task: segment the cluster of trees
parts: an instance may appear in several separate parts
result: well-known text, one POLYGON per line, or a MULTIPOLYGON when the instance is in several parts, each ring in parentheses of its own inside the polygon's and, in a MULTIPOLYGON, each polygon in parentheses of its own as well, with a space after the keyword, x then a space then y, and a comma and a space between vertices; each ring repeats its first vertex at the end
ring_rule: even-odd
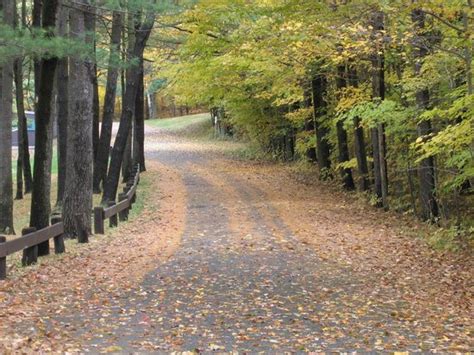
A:
POLYGON ((181 102, 190 104, 203 103, 225 110, 227 119, 237 132, 258 143, 261 148, 288 159, 305 158, 318 164, 321 178, 338 180, 345 189, 363 191, 378 207, 413 212, 425 220, 438 221, 444 217, 455 217, 462 211, 472 211, 472 191, 474 180, 474 103, 472 63, 474 32, 474 8, 472 0, 319 0, 269 0, 265 1, 218 0, 202 1, 184 13, 176 29, 186 33, 186 40, 175 53, 175 60, 166 68, 166 75, 173 84, 168 88, 181 102))
MULTIPOLYGON (((32 193, 30 226, 39 229, 47 227, 52 213, 61 213, 67 235, 77 238, 79 242, 87 242, 91 229, 91 213, 94 193, 103 193, 101 202, 115 201, 121 174, 126 181, 134 164, 138 162, 144 171, 144 51, 153 28, 157 14, 166 12, 173 6, 153 1, 29 0, 1 0, 2 20, 0 25, 1 49, 0 71, 1 75, 0 150, 0 233, 14 233, 13 226, 12 127, 12 105, 17 108, 19 141, 16 183, 16 199, 22 199, 24 193, 32 193), (31 166, 25 109, 29 102, 35 113, 35 142, 33 163, 31 166), (120 125, 111 150, 112 126, 117 95, 121 95, 120 125), (57 149, 58 168, 56 201, 51 201, 53 149, 57 149), (105 86, 105 96, 99 100, 99 81, 105 86), (53 127, 56 123, 58 133, 56 147, 53 138, 53 127)), ((48 254, 48 244, 39 247, 40 255, 48 254)))

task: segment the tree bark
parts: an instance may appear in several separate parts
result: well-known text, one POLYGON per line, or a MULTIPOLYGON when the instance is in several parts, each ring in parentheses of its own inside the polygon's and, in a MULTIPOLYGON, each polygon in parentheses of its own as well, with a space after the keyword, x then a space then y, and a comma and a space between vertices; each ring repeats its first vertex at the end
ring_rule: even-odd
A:
MULTIPOLYGON (((354 127, 354 147, 355 155, 357 160, 358 172, 358 183, 360 191, 367 191, 370 186, 368 177, 369 175, 365 142, 364 129, 360 126, 360 117, 355 117, 353 121, 354 127)), ((349 66, 348 73, 349 80, 349 84, 354 87, 358 87, 358 83, 357 72, 353 66, 349 66)))
POLYGON ((130 178, 133 164, 132 159, 132 143, 134 135, 135 125, 134 119, 134 115, 133 113, 131 120, 132 120, 128 135, 124 153, 123 157, 122 168, 122 181, 125 183, 130 178))
MULTIPOLYGON (((38 230, 49 226, 49 217, 51 209, 50 199, 51 179, 52 135, 52 103, 54 84, 54 80, 57 64, 57 58, 53 57, 41 60, 40 78, 38 88, 38 98, 35 116, 36 128, 33 183, 32 199, 30 219, 30 226, 34 227, 38 230)), ((42 11, 42 26, 45 30, 50 31, 55 28, 56 22, 56 13, 58 6, 58 0, 44 0, 42 11)), ((49 242, 38 245, 38 255, 46 255, 49 251, 49 242)), ((49 36, 53 36, 53 32, 49 32, 49 36)))
MULTIPOLYGON (((93 64, 78 57, 71 57, 70 62, 68 135, 69 141, 67 149, 67 156, 68 166, 66 178, 66 185, 63 208, 63 216, 65 235, 71 237, 77 237, 79 243, 86 243, 91 232, 92 186, 93 142, 92 137, 93 115, 93 87, 90 77, 90 66, 93 64)), ((71 37, 79 41, 84 38, 85 28, 85 12, 90 11, 89 7, 83 10, 72 8, 70 12, 70 31, 71 37)), ((87 0, 79 0, 83 6, 88 4, 87 0)), ((92 49, 93 43, 88 41, 92 49)))
MULTIPOLYGON (((119 128, 113 149, 109 172, 104 189, 103 201, 114 201, 116 196, 120 175, 120 171, 126 144, 130 129, 133 116, 135 109, 135 105, 138 86, 139 67, 135 66, 127 72, 126 88, 119 128)), ((144 23, 136 32, 136 39, 132 53, 135 58, 141 58, 148 39, 152 29, 155 17, 154 13, 148 13, 144 23)))
POLYGON ((330 146, 328 139, 329 129, 324 124, 323 120, 327 113, 327 104, 324 98, 327 91, 327 78, 323 75, 319 73, 312 81, 313 109, 314 107, 314 122, 317 142, 316 147, 316 153, 320 171, 320 179, 325 180, 331 177, 330 168, 330 146))
MULTIPOLYGON (((32 19, 32 25, 33 29, 37 29, 41 28, 41 20, 42 12, 43 0, 33 0, 32 19)), ((35 102, 37 102, 39 94, 40 77, 41 65, 41 60, 38 58, 34 58, 34 82, 35 98, 35 102)))
MULTIPOLYGON (((382 207, 387 211, 389 207, 388 202, 388 181, 386 157, 385 137, 384 126, 381 122, 376 127, 371 129, 372 144, 374 164, 374 168, 375 194, 380 201, 377 206, 382 207)), ((371 58, 372 66, 372 95, 375 100, 383 101, 385 97, 385 73, 383 47, 383 41, 380 37, 384 28, 384 14, 379 11, 375 11, 372 15, 371 19, 373 30, 372 37, 375 43, 374 53, 371 58)))
POLYGON ((115 108, 116 90, 118 75, 118 63, 122 30, 122 16, 121 12, 114 12, 113 17, 110 50, 110 55, 107 74, 106 88, 104 102, 102 123, 97 153, 95 157, 94 172, 94 180, 93 187, 95 193, 101 193, 100 185, 106 179, 112 131, 113 121, 115 108))
MULTIPOLYGON (((29 151, 29 147, 27 125, 27 119, 25 113, 23 82, 23 58, 21 57, 14 60, 14 71, 15 91, 17 112, 18 124, 18 148, 17 171, 17 190, 16 199, 22 199, 24 194, 31 192, 32 184, 32 178, 29 151)), ((22 0, 21 23, 21 27, 26 28, 26 1, 22 0)), ((16 9, 16 4, 15 7, 13 22, 14 20, 14 27, 18 28, 18 15, 16 9)))
MULTIPOLYGON (((67 151, 68 139, 67 135, 68 115, 68 93, 69 67, 68 58, 61 58, 58 63, 56 80, 57 88, 57 101, 58 123, 57 155, 58 163, 58 177, 57 206, 62 206, 66 182, 67 166, 67 151)), ((61 6, 58 17, 58 35, 62 37, 67 36, 68 30, 68 22, 69 10, 66 6, 61 6)))
MULTIPOLYGON (((303 106, 306 108, 310 108, 312 104, 312 96, 311 91, 309 87, 311 83, 309 83, 305 86, 304 95, 304 99, 303 106)), ((314 117, 311 117, 305 121, 304 130, 310 134, 310 135, 315 134, 314 117)), ((315 145, 307 148, 306 154, 306 158, 307 157, 309 161, 314 163, 317 162, 316 149, 315 145)))
POLYGON ((86 40, 91 43, 93 43, 94 60, 86 63, 88 65, 89 79, 91 82, 93 89, 93 125, 92 129, 93 145, 93 153, 94 159, 97 154, 99 141, 99 130, 100 110, 99 103, 98 80, 98 76, 96 60, 96 42, 95 38, 96 28, 96 16, 94 7, 90 7, 89 10, 85 14, 85 24, 86 40))
MULTIPOLYGON (((0 233, 7 234, 14 234, 13 221, 13 192, 12 169, 12 108, 13 60, 7 58, 0 69, 1 80, 0 97, 1 108, 0 115, 0 233)), ((3 16, 2 20, 7 25, 13 26, 14 8, 14 3, 10 0, 3 0, 2 3, 3 16)))
MULTIPOLYGON (((429 220, 433 221, 439 214, 439 210, 436 195, 434 161, 434 157, 428 157, 420 162, 418 172, 420 188, 421 210, 421 218, 424 220, 429 220)), ((425 15, 423 11, 419 9, 413 9, 411 16, 417 33, 415 40, 413 51, 415 60, 415 75, 420 76, 424 58, 428 53, 423 36, 423 34, 418 33, 424 30, 425 24, 425 15)), ((430 93, 427 87, 416 91, 416 103, 419 113, 429 108, 430 93)), ((419 122, 417 126, 418 136, 423 138, 432 132, 431 122, 427 119, 419 122)))
MULTIPOLYGON (((348 145, 348 140, 347 133, 343 126, 343 122, 339 121, 336 124, 338 147, 338 157, 339 163, 343 163, 350 160, 348 145)), ((341 169, 341 176, 343 185, 346 190, 354 190, 355 186, 352 174, 352 170, 350 168, 341 169)), ((342 89, 347 86, 345 65, 340 65, 337 69, 337 76, 336 83, 337 89, 342 89)))
MULTIPOLYGON (((126 148, 124 154, 122 166, 122 174, 123 182, 125 182, 130 178, 132 170, 133 164, 133 146, 135 139, 135 115, 136 105, 133 113, 131 126, 127 140, 126 148)), ((127 52, 128 60, 138 59, 140 58, 135 58, 131 52, 134 48, 135 36, 134 30, 137 23, 136 24, 137 15, 133 13, 128 13, 128 25, 127 52)), ((127 79, 128 77, 128 72, 133 68, 129 68, 127 71, 127 79)), ((138 87, 137 90, 138 93, 138 87)))
POLYGON ((134 158, 134 162, 140 164, 140 172, 146 171, 144 150, 145 134, 144 127, 145 111, 144 88, 144 64, 143 58, 140 58, 140 70, 138 86, 135 109, 135 125, 134 158))

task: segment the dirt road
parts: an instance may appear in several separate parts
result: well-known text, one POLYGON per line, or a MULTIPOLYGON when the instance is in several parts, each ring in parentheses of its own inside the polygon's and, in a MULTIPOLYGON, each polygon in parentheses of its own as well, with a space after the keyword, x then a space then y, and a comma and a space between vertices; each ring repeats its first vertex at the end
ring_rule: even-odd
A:
MULTIPOLYGON (((132 268, 137 276, 126 281, 127 288, 118 289, 114 285, 112 297, 103 286, 88 280, 86 290, 78 295, 68 293, 63 305, 76 304, 75 311, 51 313, 45 326, 50 333, 59 328, 68 330, 68 339, 49 343, 50 348, 86 351, 237 351, 245 352, 268 351, 387 351, 472 350, 472 289, 470 283, 471 264, 462 257, 436 253, 405 231, 417 229, 417 225, 368 207, 361 208, 355 200, 318 183, 308 184, 296 181, 286 168, 277 165, 250 163, 230 159, 225 153, 231 144, 194 141, 148 127, 147 159, 162 181, 156 185, 162 190, 163 205, 148 209, 141 222, 176 220, 164 235, 162 222, 143 228, 148 232, 140 238, 140 243, 151 244, 171 238, 173 242, 165 259, 161 242, 147 257, 143 265, 137 268, 134 257, 121 262, 118 269, 106 275, 108 285, 132 268), (86 305, 88 297, 95 300, 93 307, 86 305), (97 287, 106 291, 94 295, 97 287)), ((36 345, 41 349, 41 339, 35 338, 36 345)), ((34 314, 47 313, 47 307, 34 314)), ((135 230, 141 230, 140 225, 134 224, 135 230)))

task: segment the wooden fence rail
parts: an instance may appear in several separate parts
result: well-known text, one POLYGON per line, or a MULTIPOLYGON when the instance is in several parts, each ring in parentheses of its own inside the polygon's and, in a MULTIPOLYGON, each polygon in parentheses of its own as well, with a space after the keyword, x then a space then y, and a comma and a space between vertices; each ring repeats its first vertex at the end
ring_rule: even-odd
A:
POLYGON ((123 189, 123 192, 118 195, 118 203, 113 201, 109 202, 107 207, 99 206, 94 208, 94 234, 104 234, 105 230, 104 223, 106 219, 109 219, 109 227, 115 227, 118 225, 118 221, 127 221, 129 212, 136 200, 136 192, 140 177, 140 168, 138 164, 133 168, 132 176, 123 189))
MULTIPOLYGON (((60 216, 53 215, 51 219, 51 226, 38 230, 32 227, 23 229, 21 237, 6 242, 6 236, 0 236, 0 280, 6 279, 7 274, 6 257, 19 251, 23 251, 22 264, 24 266, 30 265, 36 263, 38 258, 38 244, 54 239, 55 254, 60 254, 65 252, 64 236, 64 225, 60 216)), ((111 202, 107 208, 101 207, 94 207, 94 230, 95 234, 104 234, 104 220, 109 218, 111 228, 118 225, 118 216, 121 222, 127 220, 129 211, 136 200, 136 194, 137 188, 140 178, 140 168, 137 164, 133 169, 131 177, 124 188, 123 193, 119 193, 119 203, 111 202)))

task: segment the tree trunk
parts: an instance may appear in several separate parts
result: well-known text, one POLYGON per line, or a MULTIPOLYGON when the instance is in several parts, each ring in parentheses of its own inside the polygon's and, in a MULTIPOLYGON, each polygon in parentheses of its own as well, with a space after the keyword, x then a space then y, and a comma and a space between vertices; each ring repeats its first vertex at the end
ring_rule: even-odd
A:
POLYGON ((117 11, 113 15, 110 49, 110 55, 107 76, 106 87, 103 110, 102 125, 97 153, 95 157, 94 172, 94 181, 93 185, 95 193, 101 193, 100 185, 106 179, 108 163, 112 131, 113 121, 115 108, 116 90, 118 75, 118 66, 122 29, 122 13, 117 11))
MULTIPOLYGON (((355 117, 353 121, 354 125, 354 148, 355 154, 357 161, 359 180, 358 184, 360 191, 367 191, 370 186, 368 176, 369 178, 369 173, 367 160, 367 156, 365 142, 364 129, 360 126, 360 117, 355 117)), ((358 83, 357 72, 353 66, 349 66, 348 73, 349 80, 349 84, 354 87, 358 87, 358 83)))
POLYGON ((327 104, 324 98, 327 91, 327 79, 324 75, 318 74, 312 81, 313 109, 314 107, 314 122, 317 142, 316 147, 316 153, 320 171, 320 179, 325 180, 331 177, 330 168, 330 146, 328 140, 329 129, 325 125, 323 121, 327 113, 327 104))
MULTIPOLYGON (((65 188, 67 169, 67 151, 68 139, 67 135, 68 115, 68 91, 69 71, 68 58, 61 58, 58 63, 56 82, 57 86, 57 101, 58 123, 57 155, 58 163, 58 177, 57 206, 62 206, 65 188)), ((68 30, 68 23, 69 9, 64 6, 60 7, 58 19, 58 35, 63 37, 67 36, 68 30)))
MULTIPOLYGON (((33 0, 32 19, 32 27, 36 29, 41 29, 41 20, 42 12, 43 0, 33 0)), ((35 98, 35 102, 37 102, 39 94, 40 77, 41 65, 41 59, 34 57, 34 82, 35 98)))
POLYGON ((144 122, 145 109, 144 94, 144 73, 143 58, 140 58, 140 70, 138 86, 135 109, 135 135, 134 150, 134 162, 140 164, 140 171, 142 172, 146 170, 145 166, 144 143, 145 139, 144 122))
POLYGON ((18 147, 17 170, 17 191, 15 199, 19 200, 23 199, 24 192, 23 185, 24 181, 23 180, 24 153, 25 149, 24 133, 25 127, 27 123, 24 106, 23 95, 23 87, 22 62, 21 58, 17 58, 14 63, 14 73, 15 89, 18 125, 18 147))
POLYGON ((93 43, 94 59, 92 62, 87 62, 89 75, 89 79, 91 82, 93 89, 93 126, 92 130, 93 144, 93 153, 94 159, 97 154, 99 141, 99 130, 100 110, 99 103, 98 80, 98 76, 96 60, 96 42, 95 38, 96 28, 96 16, 94 7, 90 7, 90 11, 85 13, 85 22, 86 40, 91 43, 93 43))
MULTIPOLYGON (((69 142, 67 149, 67 156, 68 166, 66 178, 66 187, 63 208, 63 218, 66 236, 77 237, 79 243, 86 243, 91 232, 92 184, 93 144, 92 137, 93 115, 93 87, 90 77, 90 68, 93 64, 87 63, 79 57, 71 57, 70 62, 68 134, 69 142)), ((71 37, 79 41, 84 38, 85 28, 85 13, 91 9, 82 10, 70 8, 70 31, 71 37)), ((87 4, 86 0, 80 0, 83 5, 87 4)), ((94 44, 89 41, 91 48, 94 44)))
MULTIPOLYGON (((123 182, 127 182, 131 175, 133 164, 133 147, 135 139, 135 115, 136 105, 133 113, 131 126, 128 137, 122 165, 122 172, 123 182)), ((128 60, 137 59, 139 60, 139 58, 134 58, 131 52, 134 48, 135 38, 134 28, 135 30, 137 15, 129 12, 128 17, 128 23, 127 52, 128 60)), ((127 71, 127 79, 129 74, 128 71, 132 70, 130 67, 127 71)), ((138 93, 138 87, 137 90, 138 93)))
MULTIPOLYGON (((24 194, 31 192, 32 186, 32 180, 29 150, 27 119, 25 113, 24 99, 23 82, 23 62, 22 58, 17 58, 14 62, 14 73, 15 89, 18 124, 18 150, 17 173, 17 190, 16 199, 22 199, 24 194)), ((26 28, 26 4, 24 0, 22 2, 21 22, 22 28, 26 28)), ((15 10, 14 19, 14 26, 18 28, 18 17, 15 10)))
MULTIPOLYGON (((372 144, 374 164, 374 169, 375 193, 380 202, 376 205, 388 210, 388 180, 386 160, 385 134, 383 124, 379 123, 376 128, 371 129, 372 144)), ((372 95, 375 100, 383 101, 385 97, 384 59, 383 46, 382 32, 384 29, 384 14, 379 11, 375 11, 371 18, 373 30, 372 38, 375 43, 374 53, 371 58, 372 66, 372 95)))
MULTIPOLYGON (((127 72, 126 89, 124 97, 122 112, 119 129, 115 141, 113 149, 109 172, 104 189, 103 202, 108 201, 114 201, 116 196, 120 175, 120 171, 125 149, 127 138, 128 137, 135 108, 136 97, 138 88, 139 70, 139 66, 134 66, 127 72)), ((155 15, 149 12, 144 23, 136 32, 136 39, 132 53, 135 58, 141 58, 148 39, 153 26, 155 15)))
MULTIPOLYGON (((307 86, 311 85, 308 83, 304 91, 304 100, 303 104, 305 108, 310 108, 312 104, 311 89, 307 86)), ((310 135, 314 134, 315 128, 314 123, 314 119, 312 116, 311 118, 305 120, 304 130, 310 134, 310 135)), ((312 146, 307 149, 306 153, 306 157, 307 157, 309 161, 314 163, 317 162, 316 150, 316 146, 312 146)))
MULTIPOLYGON (((9 234, 14 234, 13 221, 13 193, 12 170, 12 106, 13 62, 10 58, 3 62, 3 66, 0 69, 1 74, 0 102, 1 106, 0 117, 0 233, 9 234)), ((7 25, 13 26, 14 8, 14 3, 10 0, 3 0, 2 3, 3 16, 2 20, 7 25)))
MULTIPOLYGON (((439 210, 436 195, 434 161, 434 157, 428 157, 420 162, 418 172, 420 188, 421 210, 421 218, 424 220, 429 220, 433 221, 439 214, 439 210)), ((423 34, 417 34, 415 38, 415 45, 413 49, 415 60, 415 74, 420 76, 424 58, 429 53, 422 38, 423 34)), ((419 113, 429 108, 430 98, 428 88, 422 88, 416 92, 416 102, 419 113)), ((425 26, 425 15, 423 11, 415 8, 412 12, 412 20, 415 26, 416 32, 422 32, 425 26)), ((432 132, 431 121, 423 120, 418 123, 417 129, 419 137, 424 137, 432 132)))
MULTIPOLYGON (((347 133, 343 126, 343 122, 339 121, 336 124, 338 147, 338 157, 339 163, 343 163, 350 160, 348 145, 348 140, 347 133)), ((344 188, 347 190, 354 190, 355 188, 352 172, 350 168, 341 169, 341 176, 344 188)), ((344 65, 340 65, 337 69, 337 76, 336 83, 337 89, 342 89, 346 87, 346 71, 344 65)))
POLYGON ((123 157, 122 170, 122 177, 124 184, 130 178, 132 170, 133 163, 132 160, 132 143, 134 135, 134 128, 135 124, 134 119, 134 113, 131 118, 132 120, 129 132, 123 157))
MULTIPOLYGON (((38 98, 35 116, 36 128, 33 186, 30 220, 30 226, 34 227, 38 230, 49 226, 49 217, 51 209, 50 199, 51 179, 52 135, 52 103, 54 84, 54 80, 57 64, 57 58, 53 57, 41 60, 40 78, 38 88, 38 98)), ((56 22, 56 13, 58 5, 58 0, 44 0, 42 11, 42 26, 45 30, 50 31, 55 28, 56 22)), ((38 246, 38 255, 46 255, 49 251, 49 243, 45 242, 38 246)), ((49 32, 49 36, 53 36, 53 32, 49 32)))

